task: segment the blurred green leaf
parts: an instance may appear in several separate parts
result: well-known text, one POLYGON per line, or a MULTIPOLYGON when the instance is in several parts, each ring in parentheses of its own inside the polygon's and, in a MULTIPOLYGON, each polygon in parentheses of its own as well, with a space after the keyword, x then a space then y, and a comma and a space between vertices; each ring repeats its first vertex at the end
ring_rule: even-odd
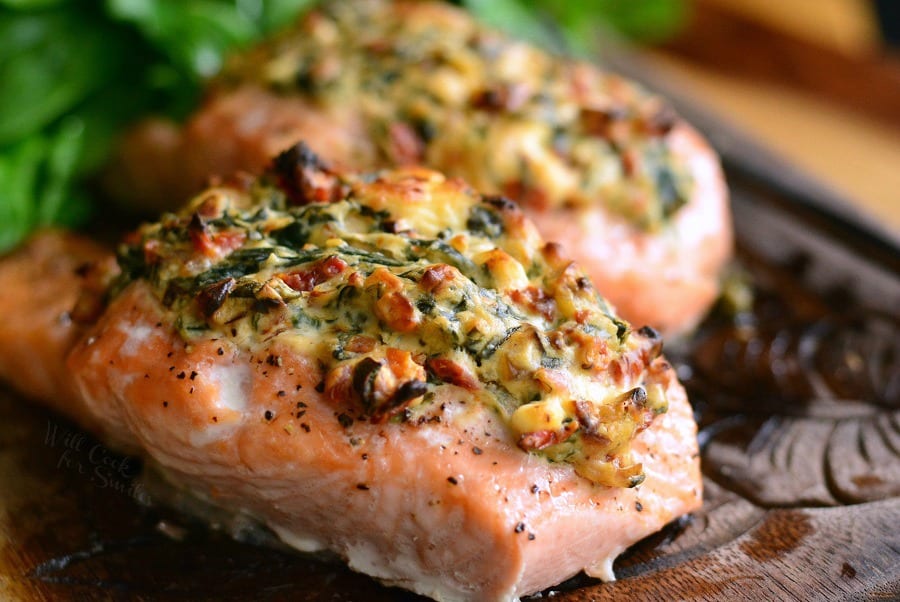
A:
POLYGON ((479 20, 487 25, 513 33, 518 37, 546 47, 554 47, 557 43, 553 36, 553 31, 548 26, 547 15, 540 10, 535 10, 540 3, 531 4, 522 0, 465 0, 464 4, 479 20))
POLYGON ((284 27, 294 21, 297 17, 315 4, 317 0, 238 0, 239 6, 245 7, 241 10, 249 11, 253 14, 253 5, 258 6, 260 10, 258 16, 262 29, 262 33, 268 33, 284 27))
POLYGON ((0 212, 0 251, 5 250, 17 243, 33 226, 34 207, 32 190, 38 165, 44 151, 42 139, 30 138, 0 154, 0 212))
POLYGON ((71 106, 84 98, 90 91, 99 87, 117 70, 117 54, 108 52, 109 40, 104 29, 83 19, 73 11, 33 16, 22 14, 5 15, 0 20, 0 39, 13 41, 18 46, 6 45, 0 61, 0 81, 4 82, 0 96, 0 144, 7 143, 37 131, 61 116, 71 106))
POLYGON ((107 5, 112 16, 133 25, 177 67, 199 78, 210 76, 218 70, 223 56, 228 49, 251 41, 258 30, 257 26, 238 10, 237 4, 208 0, 108 0, 107 5))
MULTIPOLYGON (((196 106, 205 78, 217 72, 228 53, 296 20, 298 14, 315 4, 315 0, 0 0, 0 239, 0 250, 8 248, 38 225, 46 223, 75 223, 86 216, 90 203, 84 182, 105 160, 119 131, 128 123, 147 112, 162 112, 174 116, 185 115, 196 106)), ((684 0, 457 0, 484 22, 550 48, 590 52, 597 32, 611 28, 639 40, 655 40, 673 33, 684 18, 684 0)))
POLYGON ((608 22, 609 26, 626 36, 641 42, 658 42, 669 38, 684 26, 687 14, 684 0, 598 0, 597 5, 598 14, 608 22))
POLYGON ((40 163, 46 151, 44 140, 32 136, 15 147, 0 155, 0 189, 2 193, 0 200, 0 251, 4 251, 17 243, 34 227, 36 206, 34 202, 34 188, 40 163))
POLYGON ((64 121, 57 130, 47 135, 30 136, 19 143, 0 152, 0 252, 4 251, 17 243, 34 228, 55 223, 59 224, 76 225, 87 215, 88 208, 84 200, 69 195, 76 174, 84 135, 84 125, 79 119, 71 118, 64 121))
POLYGON ((0 251, 8 249, 36 226, 51 223, 75 224, 84 219, 92 205, 85 186, 86 178, 104 163, 117 136, 128 123, 151 111, 183 116, 195 106, 205 78, 215 73, 228 53, 295 19, 299 11, 312 4, 312 0, 0 0, 0 215, 0 251))
POLYGON ((46 8, 60 5, 66 2, 68 0, 0 0, 0 7, 7 7, 11 9, 26 10, 32 10, 46 8))
POLYGON ((526 38, 552 49, 558 49, 561 37, 570 51, 590 55, 595 48, 595 38, 613 31, 641 42, 654 42, 662 40, 674 34, 683 26, 685 18, 685 0, 574 0, 570 1, 552 0, 464 0, 460 2, 486 23, 506 30, 517 36, 526 38))
POLYGON ((37 206, 36 225, 44 225, 54 223, 59 215, 64 204, 67 190, 76 174, 76 170, 83 145, 84 125, 82 121, 76 118, 68 118, 61 125, 55 136, 49 140, 43 172, 42 190, 37 195, 40 200, 37 206))

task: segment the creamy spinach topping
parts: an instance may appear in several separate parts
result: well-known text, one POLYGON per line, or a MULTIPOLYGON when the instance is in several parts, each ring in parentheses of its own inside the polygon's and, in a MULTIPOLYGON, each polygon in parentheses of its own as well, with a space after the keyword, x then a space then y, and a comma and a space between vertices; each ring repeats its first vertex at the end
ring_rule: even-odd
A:
POLYGON ((533 207, 589 207, 598 203, 644 230, 657 230, 689 200, 692 185, 684 160, 672 152, 669 134, 679 121, 669 106, 630 82, 587 65, 559 58, 481 27, 465 13, 437 3, 395 3, 376 0, 327 3, 301 22, 295 29, 233 60, 218 84, 223 87, 253 83, 281 95, 302 98, 312 106, 351 122, 359 121, 372 147, 360 144, 348 163, 359 168, 413 164, 427 165, 464 178, 478 190, 505 195, 533 207))
POLYGON ((301 146, 279 157, 274 172, 246 187, 220 187, 205 191, 179 212, 142 227, 121 247, 119 291, 135 280, 146 281, 185 341, 224 337, 255 354, 277 338, 318 363, 324 375, 320 391, 325 397, 374 422, 409 420, 430 403, 438 387, 456 387, 498 413, 521 449, 573 465, 578 473, 601 485, 632 486, 642 479, 641 466, 630 461, 629 443, 666 405, 663 389, 646 378, 661 349, 657 335, 649 328, 636 332, 612 315, 587 278, 553 243, 545 244, 514 204, 504 198, 479 195, 462 183, 421 168, 359 176, 338 175, 324 168, 301 146))

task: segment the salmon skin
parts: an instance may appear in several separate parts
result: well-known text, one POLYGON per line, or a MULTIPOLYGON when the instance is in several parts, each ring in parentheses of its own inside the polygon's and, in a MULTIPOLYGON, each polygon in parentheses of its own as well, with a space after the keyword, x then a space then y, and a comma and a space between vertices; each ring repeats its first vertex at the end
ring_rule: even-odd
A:
POLYGON ((469 15, 444 3, 367 0, 360 2, 330 2, 307 16, 294 29, 234 58, 208 90, 204 102, 183 127, 155 119, 139 125, 125 140, 107 179, 111 191, 129 202, 160 207, 193 193, 211 176, 261 170, 275 153, 302 138, 333 165, 360 170, 407 165, 425 165, 465 179, 483 193, 503 194, 521 204, 547 239, 564 242, 567 251, 587 270, 603 294, 631 323, 650 325, 666 334, 683 333, 695 325, 718 295, 718 274, 731 255, 732 235, 726 189, 718 159, 703 138, 662 100, 631 82, 587 64, 558 58, 478 25, 469 15))
POLYGON ((0 283, 6 290, 44 281, 34 300, 47 300, 49 291, 76 290, 75 310, 19 299, 3 314, 15 318, 0 327, 0 367, 3 377, 100 433, 115 446, 147 456, 169 482, 213 506, 254 518, 298 551, 334 551, 356 571, 439 600, 513 600, 561 582, 580 571, 609 580, 616 555, 702 502, 696 429, 684 391, 661 353, 661 339, 651 328, 633 329, 611 312, 584 273, 553 243, 546 243, 513 202, 476 193, 463 182, 420 167, 361 175, 331 170, 303 146, 279 155, 268 174, 207 189, 181 210, 128 236, 118 253, 118 271, 109 265, 109 256, 68 235, 46 233, 0 264, 0 283), (54 342, 44 364, 58 377, 37 388, 31 375, 17 375, 16 354, 40 355, 44 340, 54 342), (53 258, 84 248, 98 262, 45 280, 39 272, 53 269, 53 258), (13 323, 35 325, 25 341, 13 323))

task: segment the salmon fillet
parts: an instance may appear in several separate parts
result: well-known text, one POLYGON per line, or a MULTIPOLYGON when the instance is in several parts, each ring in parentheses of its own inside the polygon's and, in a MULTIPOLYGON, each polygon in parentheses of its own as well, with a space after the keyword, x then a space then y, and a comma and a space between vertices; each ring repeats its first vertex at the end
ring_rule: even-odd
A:
POLYGON ((580 269, 554 243, 545 243, 517 207, 505 199, 477 194, 464 183, 421 168, 357 176, 327 169, 302 146, 278 157, 269 175, 208 189, 179 211, 130 235, 118 253, 120 271, 98 264, 93 278, 54 265, 54 258, 87 245, 74 237, 46 233, 0 264, 0 286, 23 289, 39 280, 48 287, 33 300, 45 299, 50 289, 78 291, 77 312, 23 298, 2 308, 10 322, 34 325, 24 344, 10 323, 0 328, 0 362, 3 377, 104 435, 113 445, 144 454, 171 483, 215 506, 252 517, 299 551, 335 551, 354 569, 438 600, 512 600, 561 582, 579 571, 612 580, 612 562, 625 548, 702 503, 696 429, 685 393, 662 355, 660 337, 650 328, 634 330, 613 315, 580 269), (57 376, 41 388, 16 372, 16 346, 37 357, 50 342, 43 364, 57 376), (39 274, 56 269, 63 273, 46 281, 39 274), (110 283, 99 297, 94 282, 110 283), (96 311, 96 299, 110 300, 96 311))
POLYGON ((659 99, 624 79, 582 63, 561 59, 483 28, 463 12, 444 3, 371 0, 351 3, 331 2, 304 18, 294 30, 238 57, 209 88, 205 102, 183 126, 156 120, 139 125, 123 142, 119 158, 109 172, 108 185, 120 198, 162 208, 195 192, 210 176, 263 168, 270 157, 302 138, 335 167, 358 169, 422 164, 464 179, 485 193, 503 194, 520 203, 548 239, 562 241, 622 315, 636 324, 649 324, 669 334, 683 332, 695 325, 718 295, 718 273, 731 254, 732 236, 726 189, 717 157, 700 135, 659 99))
POLYGON ((102 296, 109 279, 102 275, 114 273, 116 262, 110 250, 79 235, 56 230, 49 230, 37 233, 13 254, 0 260, 0 303, 5 311, 0 322, 0 378, 15 385, 18 390, 29 397, 39 400, 76 420, 84 427, 101 435, 105 432, 101 421, 95 419, 83 404, 70 372, 65 366, 66 358, 88 323, 96 319, 100 310, 102 296))

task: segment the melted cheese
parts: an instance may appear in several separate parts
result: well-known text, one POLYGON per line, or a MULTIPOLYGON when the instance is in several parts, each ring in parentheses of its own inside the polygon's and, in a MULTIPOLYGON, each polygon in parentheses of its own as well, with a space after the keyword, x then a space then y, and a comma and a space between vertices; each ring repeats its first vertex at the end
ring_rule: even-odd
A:
MULTIPOLYGON (((280 94, 294 95, 341 115, 347 109, 372 143, 354 150, 366 155, 365 146, 376 156, 360 156, 348 163, 356 166, 428 164, 462 178, 483 192, 510 194, 521 202, 545 206, 602 205, 641 228, 658 229, 688 200, 692 185, 683 160, 671 152, 667 135, 678 119, 662 101, 633 84, 582 63, 567 61, 479 26, 470 16, 443 3, 366 0, 328 3, 283 35, 241 56, 234 58, 217 85, 225 87, 256 84, 280 94)), ((438 222, 451 217, 436 208, 438 222)))
MULTIPOLYGON (((359 177, 328 172, 300 148, 278 158, 278 170, 246 191, 214 190, 202 194, 180 212, 143 227, 119 255, 124 275, 119 287, 136 278, 147 279, 186 340, 214 335, 251 351, 264 348, 276 337, 319 364, 327 375, 320 388, 327 398, 354 401, 357 415, 374 421, 414 419, 429 403, 434 387, 461 387, 492 408, 523 450, 573 464, 581 475, 604 485, 629 486, 640 482, 641 466, 629 463, 629 443, 665 406, 657 388, 649 394, 640 385, 659 349, 653 333, 635 333, 613 316, 581 271, 552 244, 546 245, 509 200, 479 195, 460 182, 420 168, 359 177), (334 198, 332 203, 309 202, 309 196, 334 198)), ((250 375, 236 367, 210 375, 219 386, 222 410, 243 413, 250 375)))

